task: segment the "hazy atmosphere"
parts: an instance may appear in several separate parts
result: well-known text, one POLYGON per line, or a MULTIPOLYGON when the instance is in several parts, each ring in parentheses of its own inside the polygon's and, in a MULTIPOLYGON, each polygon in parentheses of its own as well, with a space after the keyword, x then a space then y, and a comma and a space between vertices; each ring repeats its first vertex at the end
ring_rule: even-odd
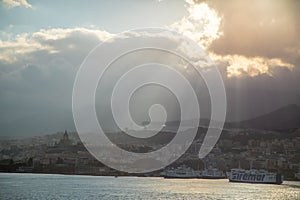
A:
POLYGON ((194 40, 204 48, 221 71, 226 89, 228 105, 227 110, 227 121, 238 121, 251 118, 272 111, 290 104, 300 105, 300 12, 300 1, 294 0, 264 0, 246 1, 230 0, 226 1, 160 0, 138 1, 131 0, 87 1, 52 1, 0 0, 0 14, 0 115, 0 136, 24 136, 46 134, 67 129, 75 130, 72 115, 72 91, 76 73, 83 60, 95 46, 113 35, 133 28, 144 27, 162 27, 174 30, 194 40))
POLYGON ((240 200, 266 199, 279 200, 300 200, 300 0, 70 0, 0 0, 0 200, 23 199, 135 199, 240 200))

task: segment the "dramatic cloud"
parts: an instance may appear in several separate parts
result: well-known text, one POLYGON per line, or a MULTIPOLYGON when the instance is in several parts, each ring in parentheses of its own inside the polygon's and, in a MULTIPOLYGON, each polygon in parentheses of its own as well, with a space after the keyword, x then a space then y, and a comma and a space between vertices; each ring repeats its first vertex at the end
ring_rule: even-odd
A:
MULTIPOLYGON (((186 16, 166 24, 170 28, 184 34, 204 47, 221 71, 227 92, 228 102, 228 120, 237 120, 249 118, 291 103, 299 104, 300 94, 299 88, 300 74, 300 26, 299 1, 288 0, 284 1, 262 1, 258 0, 250 1, 237 0, 219 1, 198 1, 186 0, 186 16)), ((45 23, 35 22, 42 24, 24 34, 22 27, 18 33, 12 32, 24 24, 21 20, 18 24, 6 24, 11 28, 1 31, 3 37, 0 41, 0 124, 1 130, 0 135, 49 133, 55 131, 73 128, 71 105, 72 88, 78 68, 86 56, 97 44, 111 37, 111 33, 102 30, 80 28, 43 28, 45 23)), ((179 48, 188 55, 195 65, 202 64, 195 52, 183 44, 179 48)), ((24 1, 7 1, 1 1, 1 5, 6 5, 25 6, 24 1)), ((4 14, 9 12, 14 14, 19 9, 3 10, 4 14)), ((203 86, 202 82, 195 78, 193 81, 199 83, 199 87, 203 86)), ((169 2, 164 1, 156 5, 163 5, 169 2)), ((173 58, 172 62, 176 63, 181 62, 173 58)), ((183 71, 188 69, 183 62, 183 71)), ((120 27, 119 20, 115 26, 120 27)), ((61 25, 55 27, 69 27, 61 25)), ((144 55, 140 58, 149 58, 144 55)))
POLYGON ((188 12, 188 16, 181 19, 181 20, 170 25, 170 28, 175 30, 181 33, 197 42, 204 47, 208 47, 211 43, 213 41, 221 36, 222 34, 219 29, 221 21, 221 19, 218 15, 215 10, 209 7, 206 3, 202 3, 198 4, 190 0, 186 0, 187 4, 186 6, 188 12))
POLYGON ((197 0, 186 0, 188 15, 177 22, 173 23, 170 27, 187 36, 204 46, 221 71, 223 76, 227 92, 228 102, 228 120, 238 120, 256 116, 262 112, 268 112, 283 105, 291 103, 299 104, 300 94, 299 88, 300 72, 300 15, 299 11, 300 7, 300 1, 291 0, 265 1, 256 0, 252 1, 240 0, 230 0, 226 1, 210 0, 205 1, 197 0))
POLYGON ((0 106, 1 111, 0 120, 1 132, 4 134, 21 134, 51 132, 66 128, 70 129, 74 128, 72 120, 71 107, 71 100, 73 84, 77 70, 85 57, 92 48, 112 35, 104 31, 84 29, 85 28, 74 28, 72 29, 53 29, 41 30, 32 34, 21 34, 7 41, 0 41, 0 106), (30 123, 36 121, 34 126, 30 123), (17 123, 17 127, 12 124, 17 123))
POLYGON ((200 1, 186 0, 187 4, 188 16, 175 23, 169 27, 172 28, 196 41, 207 49, 216 62, 228 63, 227 70, 228 77, 239 76, 257 76, 262 74, 266 74, 272 76, 272 68, 277 67, 286 67, 291 69, 300 62, 300 44, 299 36, 300 34, 298 9, 293 8, 292 6, 300 8, 300 3, 293 0, 283 1, 262 1, 256 0, 252 2, 232 0, 226 1, 200 1))
POLYGON ((212 58, 217 62, 225 62, 227 65, 227 76, 230 77, 240 76, 242 75, 257 76, 262 74, 266 74, 267 75, 272 76, 272 68, 277 67, 285 67, 291 69, 295 66, 291 64, 284 62, 280 59, 276 58, 270 59, 262 57, 249 57, 238 55, 230 55, 222 56, 214 54, 211 54, 212 58))
MULTIPOLYGON (((299 15, 300 2, 292 0, 280 1, 272 1, 268 0, 264 1, 257 0, 251 1, 244 1, 231 0, 227 1, 208 1, 210 5, 222 14, 222 30, 224 34, 219 38, 213 42, 210 49, 216 53, 225 55, 230 54, 241 54, 250 57, 259 56, 271 58, 278 57, 290 62, 296 61, 288 56, 292 51, 299 51, 300 47, 299 37, 300 33, 299 23, 300 13, 299 15)), ((299 52, 294 55, 299 57, 299 52)))
POLYGON ((107 32, 97 30, 93 30, 82 28, 74 28, 72 29, 53 29, 41 30, 32 34, 21 34, 16 36, 16 37, 6 41, 0 41, 1 51, 0 57, 0 61, 11 64, 16 62, 31 61, 37 58, 32 57, 32 53, 41 52, 52 54, 63 53, 69 49, 69 51, 81 50, 84 45, 90 47, 91 43, 93 44, 107 39, 112 35, 107 32), (82 38, 85 38, 85 44, 81 43, 82 38))
POLYGON ((12 8, 20 6, 27 8, 31 8, 33 6, 31 5, 25 0, 1 0, 0 3, 4 5, 3 6, 9 9, 12 8))
POLYGON ((242 1, 230 0, 225 2, 224 1, 208 1, 208 4, 222 14, 222 27, 223 35, 217 39, 213 41, 208 50, 223 56, 226 60, 230 59, 228 70, 230 76, 240 75, 239 71, 247 72, 251 76, 255 76, 264 73, 271 75, 272 71, 269 69, 274 66, 288 67, 290 70, 294 65, 299 67, 300 55, 300 43, 299 37, 300 33, 299 22, 300 14, 299 16, 300 2, 292 0, 282 1, 261 1, 257 0, 251 1, 242 1))

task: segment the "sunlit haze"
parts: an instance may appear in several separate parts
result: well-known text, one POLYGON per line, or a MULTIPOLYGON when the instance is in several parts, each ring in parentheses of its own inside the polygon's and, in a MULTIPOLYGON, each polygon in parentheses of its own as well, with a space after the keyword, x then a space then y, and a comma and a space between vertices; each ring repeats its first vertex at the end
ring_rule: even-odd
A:
MULTIPOLYGON (((74 130, 71 109, 72 88, 77 71, 83 60, 96 45, 114 35, 127 30, 144 27, 161 27, 176 31, 190 38, 204 48, 221 72, 227 93, 228 102, 227 121, 237 121, 251 118, 274 110, 290 104, 299 104, 300 56, 300 28, 299 1, 293 0, 270 0, 240 1, 236 0, 220 1, 171 0, 127 1, 116 0, 108 1, 92 1, 88 3, 81 1, 52 2, 31 0, 2 0, 0 8, 0 107, 1 135, 31 135, 47 133, 59 130, 69 129, 74 130), (20 126, 13 126, 16 122, 20 126)), ((204 107, 202 116, 206 118, 209 114, 204 107)))

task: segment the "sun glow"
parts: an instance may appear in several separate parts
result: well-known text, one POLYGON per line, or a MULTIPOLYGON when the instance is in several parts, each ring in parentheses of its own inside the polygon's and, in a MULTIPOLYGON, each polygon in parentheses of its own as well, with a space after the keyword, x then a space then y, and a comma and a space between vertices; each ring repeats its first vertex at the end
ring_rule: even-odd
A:
POLYGON ((292 64, 285 62, 278 58, 268 59, 270 58, 260 57, 248 57, 240 55, 228 55, 224 56, 218 55, 211 53, 211 57, 217 62, 223 62, 227 63, 227 76, 230 77, 236 77, 246 75, 253 77, 257 76, 261 74, 265 74, 270 76, 274 76, 272 74, 272 68, 275 67, 284 67, 289 69, 293 69, 295 67, 292 64))
POLYGON ((197 4, 192 1, 187 1, 188 5, 187 8, 189 15, 181 20, 171 25, 171 28, 183 34, 192 39, 201 45, 206 48, 210 45, 212 41, 220 37, 222 34, 220 31, 221 17, 219 17, 217 12, 213 9, 209 7, 206 3, 197 4))
MULTIPOLYGON (((221 27, 222 18, 216 10, 210 7, 207 3, 203 2, 199 2, 194 0, 185 0, 187 4, 186 7, 188 14, 187 16, 176 22, 169 27, 190 38, 195 41, 205 49, 210 50, 208 53, 215 63, 226 63, 227 77, 249 76, 254 77, 263 74, 271 76, 273 71, 274 67, 284 67, 290 69, 294 68, 294 65, 284 61, 279 58, 275 57, 268 58, 263 56, 246 56, 238 53, 234 54, 223 55, 219 55, 215 53, 209 48, 214 41, 220 38, 223 34, 221 27)), ((189 52, 189 55, 194 55, 191 57, 197 59, 197 55, 195 55, 191 52, 189 52)), ((275 24, 276 20, 272 19, 269 25, 275 24)), ((265 24, 262 25, 266 26, 265 24)))

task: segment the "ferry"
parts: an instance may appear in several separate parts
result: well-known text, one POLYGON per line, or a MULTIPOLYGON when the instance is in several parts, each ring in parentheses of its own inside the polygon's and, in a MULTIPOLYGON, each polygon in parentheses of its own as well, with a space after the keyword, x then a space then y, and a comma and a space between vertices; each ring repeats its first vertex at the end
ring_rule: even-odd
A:
POLYGON ((184 165, 183 165, 179 167, 174 169, 174 168, 164 170, 163 174, 161 175, 165 178, 181 178, 185 179, 192 178, 213 179, 221 179, 225 178, 225 174, 221 171, 215 168, 202 170, 195 170, 191 168, 184 165))
POLYGON ((253 169, 247 170, 238 168, 236 169, 231 169, 231 171, 227 173, 228 178, 230 182, 250 183, 257 183, 276 184, 282 184, 283 182, 283 175, 276 173, 269 172, 265 170, 259 170, 253 169))
POLYGON ((185 179, 192 178, 199 178, 201 175, 201 171, 197 170, 193 170, 193 169, 184 165, 177 168, 166 169, 162 174, 164 178, 181 178, 185 179))
POLYGON ((221 171, 215 168, 211 168, 213 169, 207 169, 203 170, 201 174, 201 178, 206 179, 225 179, 226 177, 226 176, 223 171, 221 171))

